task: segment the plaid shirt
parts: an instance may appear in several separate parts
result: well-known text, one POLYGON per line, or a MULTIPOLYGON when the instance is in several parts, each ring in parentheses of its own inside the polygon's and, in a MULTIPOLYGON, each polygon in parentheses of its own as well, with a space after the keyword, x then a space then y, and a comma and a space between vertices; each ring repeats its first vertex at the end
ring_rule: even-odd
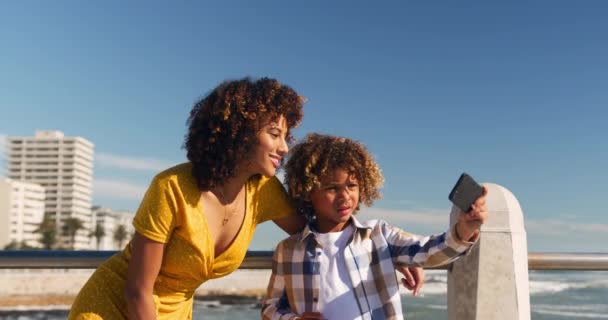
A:
MULTIPOLYGON (((382 220, 371 220, 361 225, 353 215, 352 220, 355 231, 343 254, 350 278, 352 287, 362 319, 403 319, 399 289, 399 282, 395 273, 395 267, 404 265, 408 266, 429 267, 453 262, 468 250, 475 243, 459 241, 455 238, 453 229, 439 235, 422 237, 411 234, 393 226, 382 220)), ((294 319, 305 312, 318 312, 318 299, 320 287, 319 264, 316 251, 321 246, 308 225, 304 230, 280 242, 274 253, 272 272, 265 301, 262 308, 262 319, 282 320, 294 319)))

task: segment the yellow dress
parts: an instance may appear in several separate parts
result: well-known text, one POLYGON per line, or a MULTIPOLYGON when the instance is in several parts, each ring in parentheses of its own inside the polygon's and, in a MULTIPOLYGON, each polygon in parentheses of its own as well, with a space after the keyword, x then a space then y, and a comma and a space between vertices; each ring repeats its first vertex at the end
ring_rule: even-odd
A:
MULTIPOLYGON (((246 184, 246 211, 242 226, 232 244, 218 257, 214 258, 214 242, 210 235, 199 190, 191 173, 191 164, 185 163, 166 170, 155 177, 146 193, 133 221, 136 231, 148 238, 158 242, 166 243, 163 259, 159 274, 155 282, 153 296, 156 307, 158 319, 192 319, 193 292, 205 281, 227 275, 237 269, 243 260, 257 224, 294 214, 284 190, 277 178, 253 178, 246 184)), ((126 275, 131 253, 131 242, 124 250, 114 255, 98 268, 80 291, 73 304, 68 319, 127 319, 127 309, 124 293, 126 275)))

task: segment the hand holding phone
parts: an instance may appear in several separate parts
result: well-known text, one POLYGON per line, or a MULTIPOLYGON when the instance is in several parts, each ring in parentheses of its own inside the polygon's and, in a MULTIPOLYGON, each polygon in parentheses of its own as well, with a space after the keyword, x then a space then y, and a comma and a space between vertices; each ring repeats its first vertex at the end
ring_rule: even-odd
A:
POLYGON ((473 203, 480 197, 482 196, 484 191, 482 186, 475 181, 471 176, 466 173, 462 173, 449 195, 449 200, 453 203, 464 212, 469 212, 473 203))

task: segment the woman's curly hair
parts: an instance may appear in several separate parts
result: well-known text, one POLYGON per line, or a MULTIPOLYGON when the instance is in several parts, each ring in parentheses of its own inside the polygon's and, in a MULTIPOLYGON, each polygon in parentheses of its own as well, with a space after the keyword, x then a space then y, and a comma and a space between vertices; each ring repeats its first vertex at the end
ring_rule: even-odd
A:
POLYGON ((286 172, 285 177, 289 195, 294 206, 300 214, 306 215, 309 219, 313 217, 313 209, 309 199, 310 193, 321 186, 321 180, 335 169, 342 169, 356 176, 359 185, 360 201, 369 207, 373 202, 381 197, 380 189, 384 181, 380 168, 363 144, 348 138, 313 133, 306 136, 303 141, 293 147, 285 167, 286 172))
MULTIPOLYGON (((258 143, 256 133, 269 122, 277 120, 281 116, 285 117, 289 131, 300 123, 303 115, 302 108, 305 99, 297 94, 293 89, 280 83, 276 79, 264 78, 255 81, 248 77, 239 80, 227 81, 222 83, 194 105, 187 122, 188 128, 183 147, 187 150, 187 157, 192 164, 192 174, 201 190, 208 190, 213 187, 222 184, 226 179, 235 176, 238 161, 248 158, 248 154, 258 143)), ((292 138, 288 132, 288 139, 292 138)))

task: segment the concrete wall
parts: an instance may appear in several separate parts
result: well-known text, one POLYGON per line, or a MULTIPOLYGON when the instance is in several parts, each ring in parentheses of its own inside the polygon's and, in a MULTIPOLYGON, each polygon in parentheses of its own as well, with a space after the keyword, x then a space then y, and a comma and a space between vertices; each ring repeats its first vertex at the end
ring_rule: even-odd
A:
MULTIPOLYGON (((487 205, 489 212, 488 221, 481 227, 481 238, 469 254, 453 264, 448 272, 448 314, 450 320, 530 320, 529 286, 528 279, 528 257, 526 237, 522 210, 517 200, 510 191, 496 184, 484 184, 488 189, 487 205)), ((451 224, 455 224, 458 211, 454 206, 451 215, 451 224)))

